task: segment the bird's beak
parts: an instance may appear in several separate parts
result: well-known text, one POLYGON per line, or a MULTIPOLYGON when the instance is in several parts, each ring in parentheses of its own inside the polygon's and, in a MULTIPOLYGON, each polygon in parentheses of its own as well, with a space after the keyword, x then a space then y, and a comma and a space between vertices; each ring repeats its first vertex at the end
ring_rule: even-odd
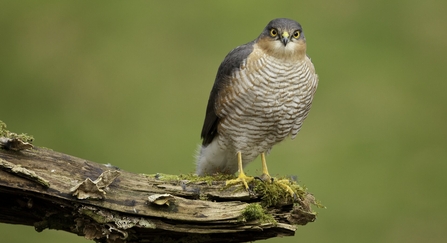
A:
POLYGON ((288 43, 289 41, 289 33, 286 31, 285 30, 282 34, 282 36, 281 40, 285 47, 288 43))

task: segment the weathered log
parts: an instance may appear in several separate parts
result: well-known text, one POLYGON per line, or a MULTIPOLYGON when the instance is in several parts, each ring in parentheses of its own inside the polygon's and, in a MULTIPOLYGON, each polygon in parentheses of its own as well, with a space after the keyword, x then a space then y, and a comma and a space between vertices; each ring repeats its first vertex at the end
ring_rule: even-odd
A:
POLYGON ((147 175, 130 173, 109 165, 99 164, 47 149, 13 144, 11 139, 3 138, 0 142, 0 207, 0 222, 34 226, 38 232, 48 228, 67 231, 100 242, 244 242, 280 236, 293 236, 297 225, 304 225, 315 220, 315 213, 311 211, 310 204, 315 204, 314 197, 294 182, 290 180, 290 186, 296 193, 295 198, 274 183, 267 183, 257 180, 252 183, 249 191, 239 186, 225 187, 225 176, 201 177, 190 175, 182 175, 176 176, 160 174, 147 175), (20 149, 14 150, 15 145, 20 149))

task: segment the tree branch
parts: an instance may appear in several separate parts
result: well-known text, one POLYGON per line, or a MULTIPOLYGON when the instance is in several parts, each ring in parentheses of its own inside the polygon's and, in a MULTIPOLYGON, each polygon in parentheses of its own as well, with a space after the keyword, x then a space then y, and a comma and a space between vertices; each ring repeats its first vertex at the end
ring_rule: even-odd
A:
POLYGON ((161 174, 147 175, 130 173, 111 166, 96 163, 53 151, 49 149, 29 147, 15 151, 6 145, 8 141, 3 138, 0 151, 0 222, 33 226, 39 232, 47 228, 67 231, 100 242, 190 242, 242 242, 259 240, 279 236, 293 236, 297 225, 304 225, 315 220, 315 215, 309 205, 315 203, 314 198, 296 183, 290 182, 291 187, 296 193, 296 198, 292 198, 288 193, 273 183, 265 183, 257 180, 252 184, 249 192, 238 186, 225 188, 225 176, 201 177, 190 175, 171 176, 161 174))

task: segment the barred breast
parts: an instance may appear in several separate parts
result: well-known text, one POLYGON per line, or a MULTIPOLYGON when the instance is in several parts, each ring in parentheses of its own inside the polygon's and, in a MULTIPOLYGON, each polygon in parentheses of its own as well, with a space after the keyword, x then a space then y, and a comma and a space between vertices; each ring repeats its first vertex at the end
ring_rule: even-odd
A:
POLYGON ((299 61, 292 60, 288 62, 260 53, 252 53, 238 70, 234 72, 227 85, 226 92, 217 99, 216 112, 222 120, 218 128, 219 134, 218 143, 221 148, 235 155, 238 151, 242 151, 242 160, 245 165, 253 160, 262 152, 269 152, 272 147, 283 140, 289 135, 293 138, 297 135, 310 109, 313 97, 317 87, 318 79, 312 63, 308 57, 299 61))

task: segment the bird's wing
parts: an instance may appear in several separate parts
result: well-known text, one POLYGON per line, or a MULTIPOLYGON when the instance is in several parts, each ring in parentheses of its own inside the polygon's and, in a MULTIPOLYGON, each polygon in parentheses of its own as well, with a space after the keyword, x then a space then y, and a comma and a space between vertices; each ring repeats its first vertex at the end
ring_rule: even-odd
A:
POLYGON ((254 41, 237 47, 230 52, 225 58, 219 67, 213 87, 211 91, 207 106, 205 118, 201 134, 201 138, 203 139, 202 145, 206 146, 211 143, 214 138, 217 134, 217 130, 219 121, 222 117, 219 117, 215 110, 217 98, 225 91, 224 87, 228 85, 228 81, 232 74, 235 70, 240 68, 246 58, 252 53, 253 49, 254 41))

